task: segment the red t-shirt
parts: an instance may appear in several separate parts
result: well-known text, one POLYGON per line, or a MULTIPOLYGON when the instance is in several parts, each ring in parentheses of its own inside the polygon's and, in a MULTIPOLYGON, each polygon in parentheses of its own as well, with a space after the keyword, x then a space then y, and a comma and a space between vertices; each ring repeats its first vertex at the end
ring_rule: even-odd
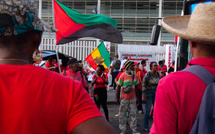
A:
POLYGON ((145 75, 143 71, 140 69, 135 70, 136 72, 137 78, 138 76, 139 82, 138 89, 142 89, 142 81, 145 75))
MULTIPOLYGON (((46 62, 46 67, 53 67, 51 66, 49 61, 46 62)), ((54 64, 52 65, 58 67, 58 63, 56 62, 51 63, 54 64)))
MULTIPOLYGON (((105 88, 103 87, 107 88, 107 85, 106 85, 101 77, 98 77, 95 83, 94 89, 95 88, 105 88)), ((105 73, 104 75, 104 79, 108 78, 108 77, 105 73)), ((95 79, 95 75, 91 78, 94 79, 95 79)))
POLYGON ((143 70, 142 70, 144 74, 144 77, 145 75, 147 72, 147 71, 144 67, 143 70))
POLYGON ((139 81, 137 76, 135 73, 134 79, 133 79, 133 75, 129 75, 125 72, 123 72, 119 78, 117 82, 117 84, 123 88, 124 88, 132 82, 132 78, 133 80, 133 87, 132 85, 133 89, 130 93, 127 93, 129 94, 123 92, 123 90, 121 90, 121 98, 126 99, 134 99, 136 98, 135 85, 136 87, 139 83, 139 81))
MULTIPOLYGON (((202 98, 204 92, 206 88, 205 83, 199 78, 193 74, 183 71, 179 71, 170 74, 161 79, 158 86, 156 93, 155 105, 154 110, 154 122, 152 127, 149 134, 187 134, 190 132, 197 115, 202 98)), ((215 59, 211 58, 197 58, 188 62, 191 64, 204 66, 207 69, 215 76, 215 59)))
POLYGON ((123 72, 121 72, 123 71, 119 72, 115 79, 116 79, 117 82, 119 78, 123 72))
POLYGON ((61 72, 68 71, 69 70, 69 66, 65 67, 61 65, 63 64, 60 65, 61 69, 61 72))
POLYGON ((160 71, 167 72, 167 66, 166 65, 162 66, 158 65, 157 72, 160 71))
POLYGON ((101 116, 103 115, 100 112, 97 107, 84 88, 82 88, 81 83, 73 80, 69 78, 64 77, 59 74, 47 70, 42 68, 31 65, 1 65, 0 68, 1 72, 0 73, 0 100, 0 134, 5 134, 63 134, 66 132, 69 134, 74 128, 83 122, 91 118, 101 116))
POLYGON ((87 87, 87 82, 86 84, 85 76, 84 75, 79 72, 81 71, 74 72, 70 70, 67 70, 65 75, 65 72, 62 72, 62 75, 69 77, 73 79, 81 82, 84 88, 87 87))

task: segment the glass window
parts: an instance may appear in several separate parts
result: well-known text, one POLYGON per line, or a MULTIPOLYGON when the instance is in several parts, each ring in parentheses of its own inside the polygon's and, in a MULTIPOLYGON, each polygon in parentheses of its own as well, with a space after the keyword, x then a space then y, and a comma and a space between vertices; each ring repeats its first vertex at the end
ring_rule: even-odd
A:
POLYGON ((136 15, 136 2, 125 2, 124 5, 124 16, 130 16, 135 17, 136 15))
POLYGON ((149 9, 150 5, 149 7, 149 2, 137 2, 137 17, 148 17, 149 15, 149 9))
POLYGON ((111 9, 110 11, 111 5, 111 3, 109 2, 103 2, 102 4, 101 2, 101 6, 100 10, 101 14, 108 16, 110 16, 110 13, 111 9))
POLYGON ((123 35, 125 39, 130 39, 134 40, 135 38, 136 28, 135 23, 135 19, 131 18, 125 18, 124 21, 123 35))
POLYGON ((122 17, 123 15, 123 2, 112 2, 111 7, 111 16, 118 16, 122 17))
POLYGON ((159 3, 155 2, 150 2, 150 17, 157 17, 158 16, 159 8, 159 3))
POLYGON ((86 14, 92 14, 94 10, 94 8, 95 10, 97 6, 97 2, 87 2, 85 7, 86 9, 86 14))
POLYGON ((85 13, 85 2, 74 2, 74 10, 78 11, 78 12, 86 14, 85 13))

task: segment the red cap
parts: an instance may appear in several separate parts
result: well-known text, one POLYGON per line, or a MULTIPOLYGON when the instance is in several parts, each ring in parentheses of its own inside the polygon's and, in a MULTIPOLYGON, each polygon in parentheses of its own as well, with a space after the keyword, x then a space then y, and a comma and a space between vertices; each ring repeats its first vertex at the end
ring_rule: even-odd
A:
POLYGON ((135 62, 134 61, 134 65, 137 65, 141 63, 135 62))

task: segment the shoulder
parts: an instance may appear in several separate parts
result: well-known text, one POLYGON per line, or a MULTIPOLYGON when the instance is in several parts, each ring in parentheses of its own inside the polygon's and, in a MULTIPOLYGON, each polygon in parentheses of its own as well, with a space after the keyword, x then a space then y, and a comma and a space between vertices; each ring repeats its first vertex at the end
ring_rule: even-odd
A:
POLYGON ((185 71, 179 71, 177 72, 176 72, 169 74, 160 80, 159 85, 157 86, 162 87, 163 87, 170 90, 175 90, 177 92, 181 92, 181 91, 185 92, 186 89, 192 90, 194 92, 196 91, 194 90, 205 87, 205 85, 203 81, 195 75, 185 71))
POLYGON ((108 75, 106 74, 104 74, 104 78, 108 78, 108 75))
POLYGON ((125 72, 122 72, 119 78, 123 78, 127 75, 126 74, 125 72))
MULTIPOLYGON (((52 85, 53 89, 56 87, 61 87, 63 88, 64 86, 68 87, 69 85, 73 84, 73 82, 74 80, 68 77, 66 77, 58 73, 47 70, 43 68, 32 66, 28 66, 30 67, 25 68, 25 73, 28 73, 29 74, 28 77, 30 79, 36 83, 40 81, 40 83, 38 84, 52 85), (68 86, 66 86, 67 84, 68 86), (65 84, 62 84, 63 83, 65 84)), ((66 73, 68 72, 67 70, 66 73)))

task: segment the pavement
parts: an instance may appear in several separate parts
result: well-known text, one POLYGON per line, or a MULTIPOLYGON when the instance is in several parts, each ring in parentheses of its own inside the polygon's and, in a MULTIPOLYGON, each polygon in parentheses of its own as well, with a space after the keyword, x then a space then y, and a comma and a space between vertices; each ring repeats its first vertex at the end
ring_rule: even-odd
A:
MULTIPOLYGON (((115 115, 118 114, 119 109, 119 105, 116 105, 115 102, 115 89, 114 91, 112 87, 108 89, 107 94, 108 94, 107 105, 109 112, 109 121, 112 126, 120 133, 121 132, 119 128, 119 117, 115 115)), ((141 133, 142 134, 148 134, 148 132, 144 132, 143 129, 143 125, 142 127, 143 121, 143 115, 145 114, 138 114, 137 112, 137 131, 141 133)), ((130 128, 128 124, 127 125, 126 134, 132 134, 132 130, 130 128)), ((149 119, 149 122, 150 128, 153 122, 153 119, 149 119)), ((100 110, 103 114, 104 116, 104 113, 102 108, 101 106, 100 110)), ((144 106, 143 104, 143 108, 144 110, 144 106)))

